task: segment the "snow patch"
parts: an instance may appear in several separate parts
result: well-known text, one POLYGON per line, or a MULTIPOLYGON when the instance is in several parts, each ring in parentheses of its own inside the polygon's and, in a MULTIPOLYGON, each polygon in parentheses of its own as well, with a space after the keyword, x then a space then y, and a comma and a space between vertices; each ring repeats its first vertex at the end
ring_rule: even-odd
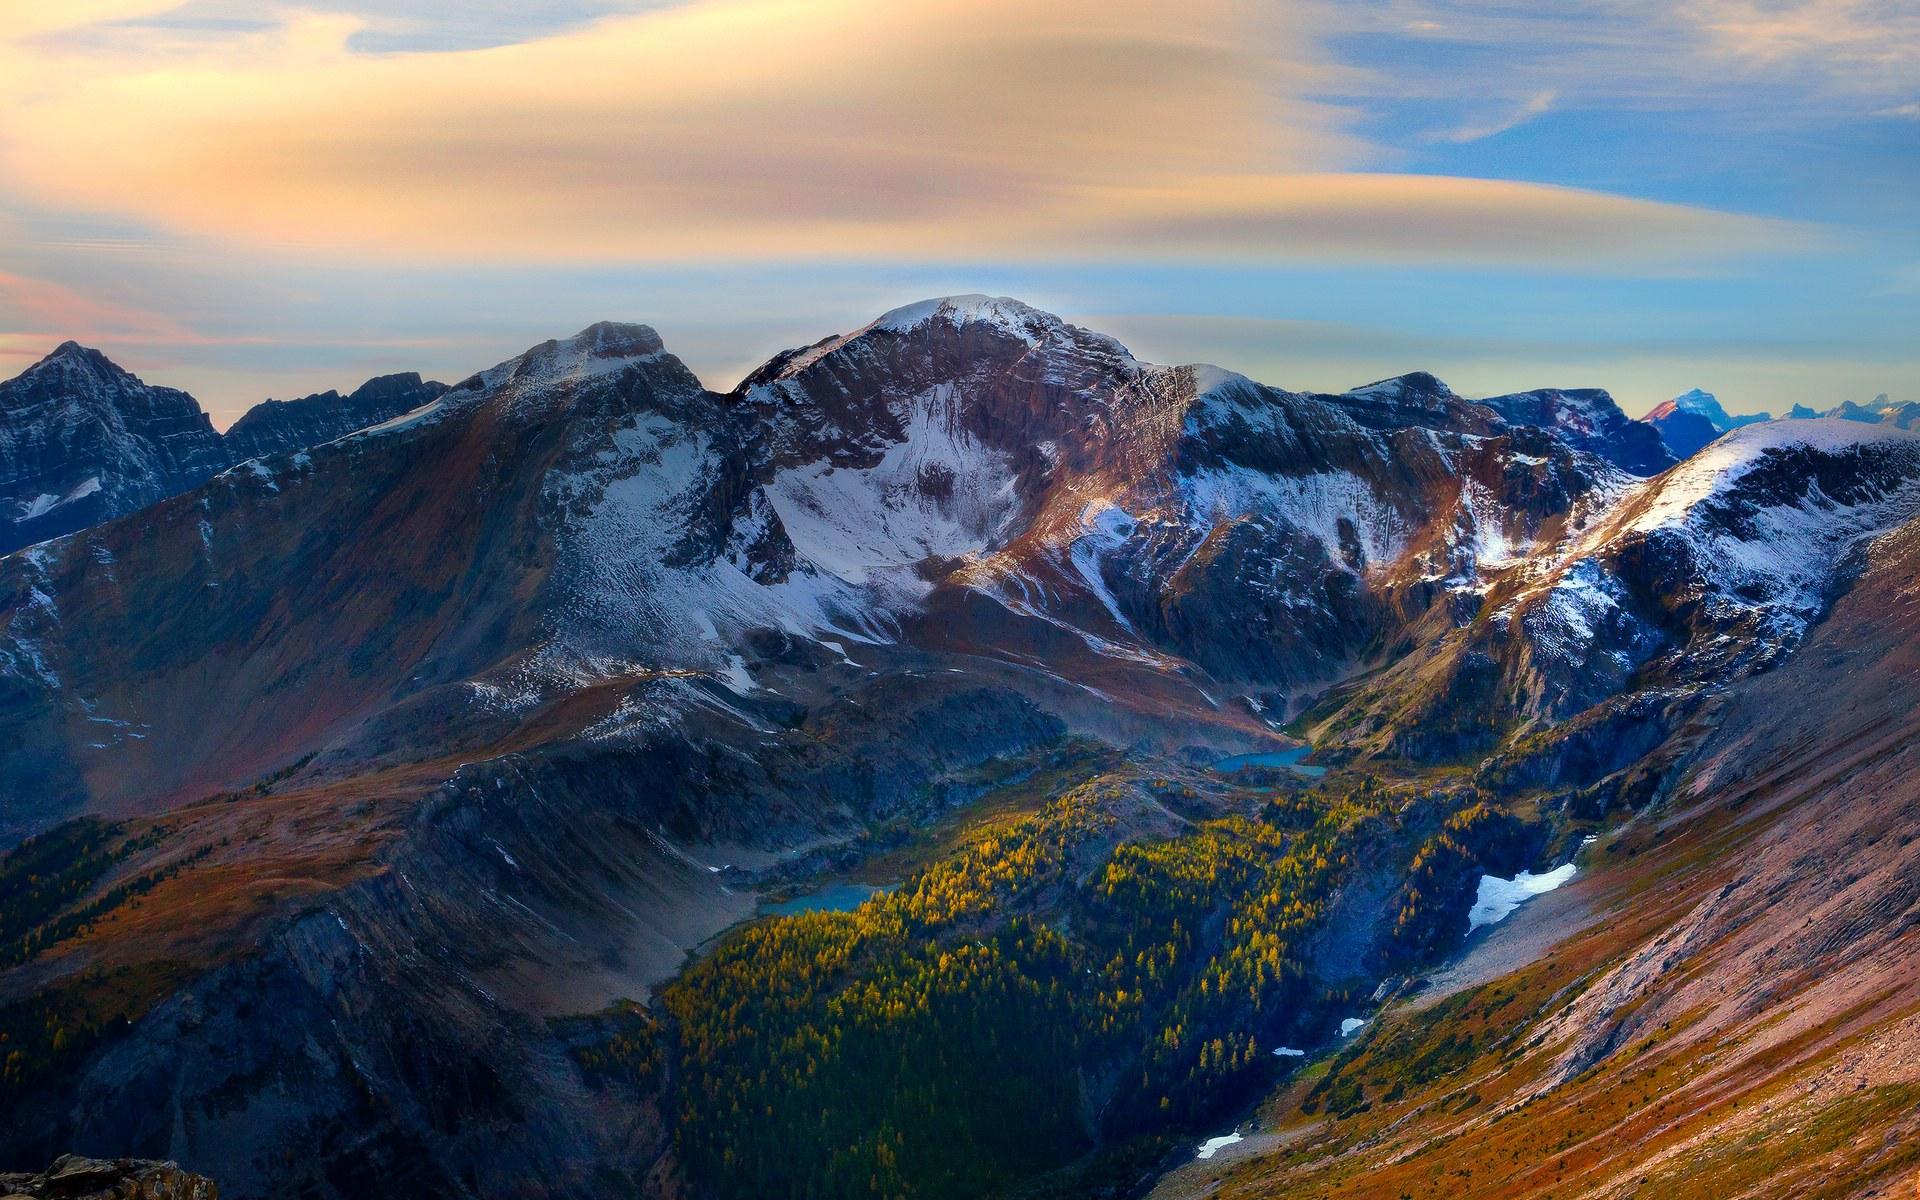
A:
POLYGON ((1196 1158, 1203 1160, 1212 1159, 1220 1150, 1242 1141, 1243 1137, 1240 1133, 1234 1132, 1226 1135, 1211 1138, 1201 1143, 1196 1152, 1196 1158))
POLYGON ((1529 898, 1555 890, 1573 878, 1578 868, 1570 862, 1538 875, 1523 870, 1509 880, 1484 874, 1479 882, 1476 900, 1469 913, 1469 933, 1482 927, 1499 923, 1529 898))

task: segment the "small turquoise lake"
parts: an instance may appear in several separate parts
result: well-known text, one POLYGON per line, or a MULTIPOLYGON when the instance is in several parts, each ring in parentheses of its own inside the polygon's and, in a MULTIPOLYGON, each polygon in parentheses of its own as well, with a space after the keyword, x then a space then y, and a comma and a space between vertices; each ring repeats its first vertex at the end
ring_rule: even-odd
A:
POLYGON ((842 882, 830 884, 819 889, 781 902, 764 906, 762 912, 772 915, 795 915, 800 913, 829 911, 840 912, 851 911, 873 896, 892 890, 867 884, 842 882))
POLYGON ((1304 745, 1283 750, 1233 756, 1219 760, 1213 764, 1215 770, 1228 773, 1250 768, 1284 768, 1306 777, 1321 777, 1327 772, 1325 767, 1300 764, 1300 760, 1310 754, 1313 747, 1304 745))

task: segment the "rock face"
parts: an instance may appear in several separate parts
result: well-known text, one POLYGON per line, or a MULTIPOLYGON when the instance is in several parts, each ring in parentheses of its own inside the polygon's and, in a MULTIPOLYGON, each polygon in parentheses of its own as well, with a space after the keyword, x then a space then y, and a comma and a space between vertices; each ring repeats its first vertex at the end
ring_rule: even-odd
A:
POLYGON ((333 390, 287 401, 267 400, 249 410, 227 430, 223 438, 230 460, 237 462, 315 445, 402 415, 434 400, 448 388, 445 384, 423 380, 417 372, 374 377, 346 397, 333 390))
POLYGON ((1513 423, 1534 425, 1553 430, 1572 445, 1595 454, 1623 470, 1642 476, 1656 475, 1677 461, 1675 453, 1670 451, 1660 428, 1647 421, 1629 419, 1607 392, 1599 389, 1545 389, 1496 397, 1480 401, 1513 423))
POLYGON ((190 487, 228 464, 221 438, 190 395, 172 389, 149 386, 115 366, 99 353, 68 342, 18 377, 0 384, 0 552, 92 525, 190 487))
POLYGON ((56 1159, 50 1168, 38 1174, 0 1173, 0 1197, 26 1197, 32 1200, 218 1200, 219 1191, 212 1181, 184 1171, 175 1163, 130 1159, 101 1160, 69 1155, 56 1159))
POLYGON ((188 489, 236 463, 266 455, 297 450, 400 415, 437 397, 446 388, 411 373, 374 378, 345 398, 334 392, 256 405, 222 437, 190 394, 146 384, 93 350, 68 342, 18 377, 0 384, 0 553, 95 525, 188 489))
POLYGON ((1754 423, 1730 433, 1681 466, 1621 493, 1601 518, 1480 590, 1482 619, 1416 649, 1358 689, 1328 723, 1371 730, 1355 739, 1376 753, 1391 748, 1415 758, 1439 762, 1507 740, 1513 747, 1489 768, 1502 781, 1585 787, 1628 766, 1674 729, 1703 687, 1771 669, 1786 659, 1850 581, 1866 544, 1920 513, 1920 439, 1909 431, 1830 420, 1754 423), (1447 723, 1450 713, 1466 713, 1462 728, 1447 723), (1618 753, 1594 754, 1606 743, 1618 743, 1618 753))

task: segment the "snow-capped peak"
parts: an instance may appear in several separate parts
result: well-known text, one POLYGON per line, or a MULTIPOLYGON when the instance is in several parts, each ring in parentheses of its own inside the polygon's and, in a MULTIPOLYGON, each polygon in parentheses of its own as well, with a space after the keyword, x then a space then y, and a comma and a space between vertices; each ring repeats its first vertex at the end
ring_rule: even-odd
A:
POLYGON ((1732 429, 1770 420, 1770 413, 1730 415, 1714 394, 1696 387, 1658 405, 1647 414, 1646 420, 1657 422, 1677 412, 1689 413, 1705 419, 1717 433, 1724 433, 1732 429))
POLYGON ((603 321, 589 326, 571 337, 546 341, 463 382, 457 390, 488 390, 509 384, 522 386, 551 384, 613 372, 664 353, 664 345, 658 334, 648 325, 603 321))
POLYGON ((860 332, 879 331, 906 333, 938 320, 957 326, 985 324, 1013 336, 1034 342, 1063 324, 1058 317, 1008 297, 991 297, 980 294, 964 294, 929 299, 896 308, 885 313, 860 332))
POLYGON ((1396 399, 1411 395, 1450 395, 1451 391, 1446 384, 1430 373, 1417 371, 1377 381, 1350 389, 1345 395, 1360 399, 1396 399))
POLYGON ((1031 347, 1067 339, 1099 347, 1119 362, 1133 363, 1132 354, 1115 339, 1071 326, 1056 315, 1008 297, 967 294, 931 298, 889 310, 871 322, 847 334, 829 338, 776 358, 748 381, 748 385, 792 378, 825 358, 876 335, 916 335, 942 326, 955 330, 984 329, 1031 347))
POLYGON ((124 380, 136 386, 141 386, 136 378, 109 359, 99 350, 84 346, 73 340, 63 342, 50 353, 18 377, 23 380, 44 376, 50 372, 63 372, 68 379, 75 375, 83 375, 105 382, 124 380))

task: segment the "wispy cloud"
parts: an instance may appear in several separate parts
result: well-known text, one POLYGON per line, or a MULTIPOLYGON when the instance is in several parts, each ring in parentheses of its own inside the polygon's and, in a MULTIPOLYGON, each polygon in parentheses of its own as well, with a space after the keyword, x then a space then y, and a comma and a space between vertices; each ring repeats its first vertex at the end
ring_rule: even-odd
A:
POLYGON ((87 294, 63 284, 0 270, 0 332, 17 337, 22 336, 173 343, 188 344, 206 340, 190 328, 174 318, 139 306, 87 294))
POLYGON ((1433 140, 1462 144, 1480 141, 1506 132, 1550 111, 1559 97, 1556 89, 1544 89, 1534 93, 1509 109, 1504 114, 1491 121, 1472 122, 1432 135, 1433 140))
MULTIPOLYGON (((1769 119, 1783 120, 1792 109, 1861 113, 1861 98, 1907 99, 1920 81, 1920 7, 1907 0, 1601 0, 1592 3, 1517 5, 1507 0, 1387 0, 1382 4, 1355 4, 1351 17, 1380 33, 1437 42, 1498 48, 1498 86, 1552 88, 1583 106, 1642 107, 1767 104, 1769 119), (1764 97, 1755 97, 1752 87, 1768 88, 1764 97)), ((1461 74, 1445 59, 1409 68, 1419 84, 1470 90, 1485 80, 1461 74)))
POLYGON ((1680 15, 1703 33, 1709 50, 1728 60, 1761 69, 1815 73, 1826 86, 1853 93, 1909 89, 1920 76, 1920 9, 1907 0, 1706 0, 1690 0, 1677 8, 1680 15))
MULTIPOLYGON (((1238 0, 1068 0, 1039 9, 1018 0, 697 0, 486 49, 368 55, 352 48, 368 22, 352 13, 294 13, 278 24, 168 42, 59 38, 51 20, 0 48, 0 171, 44 204, 129 216, 174 231, 271 250, 445 261, 947 260, 973 258, 1441 261, 1599 269, 1665 267, 1795 246, 1804 230, 1708 210, 1520 182, 1356 173, 1379 153, 1353 132, 1351 111, 1315 97, 1369 86, 1322 52, 1328 10, 1303 1, 1252 17, 1238 0)), ((1545 89, 1496 122, 1455 131, 1456 141, 1491 136, 1554 103, 1545 89)), ((94 0, 84 20, 150 16, 168 4, 94 0)))

